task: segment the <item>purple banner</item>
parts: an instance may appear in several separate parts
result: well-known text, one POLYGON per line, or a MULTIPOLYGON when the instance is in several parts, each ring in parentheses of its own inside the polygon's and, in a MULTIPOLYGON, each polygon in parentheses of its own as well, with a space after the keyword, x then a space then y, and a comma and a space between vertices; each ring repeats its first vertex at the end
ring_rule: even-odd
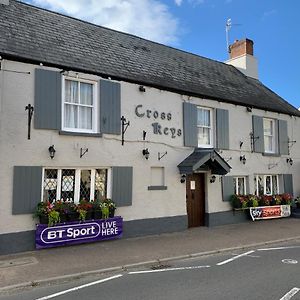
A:
POLYGON ((66 245, 70 245, 93 242, 105 240, 109 240, 119 238, 122 236, 123 229, 122 227, 123 221, 122 217, 116 216, 116 217, 107 219, 95 220, 90 220, 83 222, 69 222, 57 224, 56 226, 48 227, 47 224, 37 224, 36 231, 36 249, 48 248, 61 246, 66 245))

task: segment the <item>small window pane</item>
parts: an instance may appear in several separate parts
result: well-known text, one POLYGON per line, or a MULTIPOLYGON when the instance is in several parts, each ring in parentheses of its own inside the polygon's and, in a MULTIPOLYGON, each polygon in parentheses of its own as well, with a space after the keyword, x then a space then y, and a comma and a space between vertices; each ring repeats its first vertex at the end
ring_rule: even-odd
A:
POLYGON ((278 185, 277 176, 275 175, 276 176, 272 176, 272 183, 273 191, 273 195, 279 194, 278 185))
POLYGON ((210 110, 204 109, 199 108, 198 111, 198 118, 197 116, 198 122, 198 126, 205 126, 210 127, 210 110))
POLYGON ((238 179, 238 194, 243 195, 245 194, 244 183, 244 178, 240 177, 238 179))
POLYGON ((95 200, 103 200, 105 197, 106 199, 107 189, 107 170, 105 169, 96 169, 95 178, 95 192, 94 196, 95 200))
POLYGON ((65 112, 64 117, 65 127, 70 128, 78 128, 78 106, 66 104, 65 107, 65 112))
POLYGON ((273 151, 273 137, 269 136, 265 136, 264 139, 265 152, 266 151, 273 151))
POLYGON ((84 129, 92 129, 92 115, 93 109, 89 107, 79 107, 79 128, 84 129))
POLYGON ((45 169, 44 171, 44 175, 43 194, 43 201, 47 201, 52 202, 56 200, 57 198, 57 170, 55 169, 45 169))
POLYGON ((264 119, 264 135, 272 135, 272 121, 270 120, 264 119))
POLYGON ((61 197, 63 200, 67 200, 74 201, 74 197, 75 181, 75 170, 73 169, 64 169, 62 170, 61 189, 61 197))
POLYGON ((65 102, 76 103, 78 103, 78 82, 69 80, 65 80, 65 102))
POLYGON ((263 195, 264 193, 264 187, 263 176, 258 175, 260 176, 255 176, 255 190, 256 188, 255 194, 258 195, 263 195), (258 187, 258 191, 257 189, 258 187))
POLYGON ((81 83, 80 86, 80 103, 82 104, 89 105, 93 105, 93 85, 88 83, 81 83))
POLYGON ((80 185, 80 200, 85 200, 89 201, 90 199, 91 180, 91 170, 81 170, 80 185))
POLYGON ((266 176, 266 195, 271 195, 272 193, 271 178, 271 176, 266 176))
POLYGON ((198 143, 201 145, 209 145, 211 144, 210 137, 210 130, 212 129, 208 128, 198 128, 198 143))

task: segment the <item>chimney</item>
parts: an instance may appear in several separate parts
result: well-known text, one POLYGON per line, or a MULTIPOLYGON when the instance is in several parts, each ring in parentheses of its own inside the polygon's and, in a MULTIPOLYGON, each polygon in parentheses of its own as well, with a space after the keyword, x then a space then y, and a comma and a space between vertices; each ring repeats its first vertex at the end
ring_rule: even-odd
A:
POLYGON ((9 5, 9 0, 0 0, 0 6, 1 4, 4 5, 9 5))
POLYGON ((253 55, 253 41, 249 39, 245 39, 241 40, 235 40, 235 42, 231 45, 229 47, 230 54, 230 58, 226 63, 234 66, 247 76, 252 77, 256 79, 258 79, 258 64, 257 60, 253 55))

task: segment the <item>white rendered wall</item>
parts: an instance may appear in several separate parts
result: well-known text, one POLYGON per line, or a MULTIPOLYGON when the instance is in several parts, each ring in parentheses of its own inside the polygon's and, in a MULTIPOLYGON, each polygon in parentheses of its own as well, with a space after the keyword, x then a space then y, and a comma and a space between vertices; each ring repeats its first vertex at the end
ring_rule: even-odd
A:
MULTIPOLYGON (((300 140, 299 119, 282 114, 274 113, 253 109, 252 113, 247 112, 245 107, 208 100, 186 96, 153 88, 146 87, 146 93, 139 92, 139 85, 121 82, 121 113, 131 122, 125 134, 125 145, 121 147, 121 136, 105 135, 101 138, 97 137, 67 136, 58 134, 57 130, 37 130, 32 127, 31 140, 27 140, 27 113, 24 108, 29 103, 34 105, 34 70, 37 66, 8 61, 4 61, 3 68, 11 70, 30 72, 30 74, 7 72, 0 71, 1 94, 0 103, 0 180, 1 184, 0 193, 1 204, 0 217, 0 234, 34 229, 34 222, 31 215, 12 215, 13 166, 78 167, 96 167, 133 166, 133 197, 132 206, 118 208, 117 214, 123 216, 124 220, 131 220, 182 215, 186 214, 185 184, 181 184, 179 172, 177 165, 187 157, 194 149, 183 146, 183 135, 173 138, 169 135, 157 135, 153 133, 152 123, 157 121, 164 127, 172 127, 183 130, 182 119, 182 101, 189 101, 195 104, 212 108, 221 108, 229 110, 230 139, 230 151, 224 151, 220 153, 232 167, 230 175, 245 175, 250 177, 250 192, 254 193, 253 174, 293 174, 295 195, 300 195, 300 187, 297 183, 300 179, 300 140), (299 141, 291 149, 291 156, 294 161, 293 167, 286 163, 287 156, 275 157, 267 157, 257 153, 251 153, 250 140, 250 133, 252 129, 252 115, 264 116, 288 121, 288 132, 291 140, 299 141), (164 167, 166 191, 149 191, 148 187, 151 183, 151 167, 164 167), (143 109, 173 114, 171 121, 144 117, 138 117, 135 113, 136 105, 143 105, 143 109), (53 160, 49 158, 48 147, 54 144, 57 151, 53 160), (150 157, 147 161, 142 155, 142 150, 146 146, 150 152, 150 157), (86 147, 90 150, 84 157, 80 158, 79 153, 81 147, 86 147), (241 154, 246 156, 247 162, 244 166, 239 159, 241 154), (141 139, 143 130, 147 131, 146 142, 141 139), (157 155, 165 152, 169 153, 159 161, 157 155), (240 152, 239 141, 243 141, 243 146, 240 152), (275 168, 269 169, 269 164, 276 164, 275 168)), ((209 182, 210 172, 206 176, 206 212, 210 213, 230 210, 230 204, 222 201, 222 193, 220 177, 213 184, 209 182)), ((83 78, 100 79, 99 77, 80 74, 83 78)))
POLYGON ((228 60, 224 63, 234 66, 247 76, 257 79, 259 78, 258 73, 258 63, 257 58, 251 55, 246 54, 228 60))

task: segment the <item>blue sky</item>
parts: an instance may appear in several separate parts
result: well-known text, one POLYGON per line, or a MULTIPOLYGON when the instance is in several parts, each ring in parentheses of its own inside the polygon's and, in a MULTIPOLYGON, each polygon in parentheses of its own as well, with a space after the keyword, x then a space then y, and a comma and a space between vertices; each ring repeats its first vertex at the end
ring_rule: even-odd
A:
POLYGON ((300 1, 292 0, 153 0, 22 0, 29 3, 107 27, 130 33, 209 58, 220 61, 225 61, 228 57, 226 50, 225 24, 227 19, 231 18, 233 24, 241 24, 232 26, 229 35, 231 44, 235 39, 248 38, 254 40, 254 55, 258 58, 259 79, 267 86, 297 108, 300 106, 300 1))

